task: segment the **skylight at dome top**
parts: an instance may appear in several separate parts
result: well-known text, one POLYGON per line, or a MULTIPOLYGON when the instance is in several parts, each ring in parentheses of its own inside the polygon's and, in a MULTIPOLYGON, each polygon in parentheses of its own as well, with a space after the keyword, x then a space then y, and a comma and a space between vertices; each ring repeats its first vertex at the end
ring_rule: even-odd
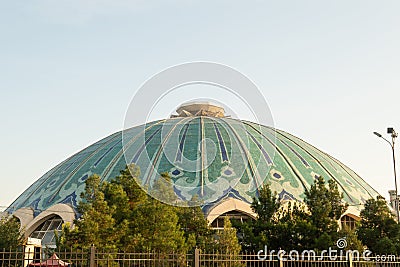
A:
POLYGON ((7 210, 12 213, 22 208, 32 208, 35 216, 57 204, 66 204, 75 209, 80 201, 80 195, 84 190, 86 179, 93 174, 98 174, 103 181, 111 181, 128 164, 132 163, 140 167, 140 184, 145 188, 151 188, 162 173, 168 173, 171 178, 172 186, 177 198, 174 204, 183 206, 195 196, 202 204, 205 215, 229 198, 247 205, 258 195, 258 190, 263 183, 269 183, 273 191, 276 191, 281 199, 303 200, 306 191, 314 182, 315 178, 322 176, 326 180, 334 179, 343 193, 345 202, 359 211, 366 200, 380 195, 376 191, 352 170, 334 158, 302 140, 286 132, 252 122, 226 117, 223 108, 213 104, 203 103, 189 103, 178 108, 176 114, 166 119, 150 122, 143 126, 136 126, 111 135, 91 145, 63 161, 41 177, 16 199, 7 210))

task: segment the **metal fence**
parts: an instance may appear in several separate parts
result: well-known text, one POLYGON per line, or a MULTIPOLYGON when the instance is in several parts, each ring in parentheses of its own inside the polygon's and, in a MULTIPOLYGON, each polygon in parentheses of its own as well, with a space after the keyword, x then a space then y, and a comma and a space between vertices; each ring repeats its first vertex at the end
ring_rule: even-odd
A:
POLYGON ((188 254, 176 253, 144 252, 136 253, 117 251, 108 251, 91 247, 90 249, 84 250, 75 250, 53 251, 44 249, 40 250, 31 250, 31 248, 20 248, 16 250, 0 250, 0 267, 32 267, 36 266, 51 267, 62 267, 67 265, 71 267, 170 267, 212 267, 216 266, 227 267, 392 267, 396 266, 400 267, 400 258, 392 256, 381 256, 369 257, 368 259, 350 256, 339 256, 334 259, 328 256, 322 257, 317 257, 293 258, 286 255, 279 257, 276 255, 264 255, 261 257, 254 253, 243 253, 239 255, 223 254, 217 252, 209 253, 204 253, 197 249, 192 253, 188 254), (59 257, 55 258, 53 252, 59 257))

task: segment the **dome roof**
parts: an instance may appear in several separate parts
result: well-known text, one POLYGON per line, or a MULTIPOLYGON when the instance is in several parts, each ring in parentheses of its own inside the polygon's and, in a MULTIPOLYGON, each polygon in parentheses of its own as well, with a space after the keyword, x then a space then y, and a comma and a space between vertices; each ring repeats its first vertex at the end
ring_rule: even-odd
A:
POLYGON ((328 180, 333 179, 337 182, 346 202, 356 207, 372 197, 376 197, 378 193, 352 170, 334 158, 291 134, 269 127, 250 122, 223 117, 201 116, 177 117, 156 121, 113 134, 93 144, 65 160, 46 173, 17 198, 7 210, 13 212, 21 208, 31 207, 36 215, 54 205, 61 203, 68 204, 75 208, 80 200, 80 194, 84 189, 86 179, 93 174, 99 174, 104 181, 113 179, 129 163, 136 163, 141 169, 140 180, 144 186, 151 187, 161 172, 168 172, 172 179, 176 195, 183 201, 189 201, 195 194, 204 202, 203 209, 206 214, 214 206, 228 197, 251 203, 252 197, 257 195, 259 185, 266 182, 270 183, 272 190, 276 191, 282 199, 293 199, 302 200, 306 189, 310 188, 316 177, 321 176, 328 180))

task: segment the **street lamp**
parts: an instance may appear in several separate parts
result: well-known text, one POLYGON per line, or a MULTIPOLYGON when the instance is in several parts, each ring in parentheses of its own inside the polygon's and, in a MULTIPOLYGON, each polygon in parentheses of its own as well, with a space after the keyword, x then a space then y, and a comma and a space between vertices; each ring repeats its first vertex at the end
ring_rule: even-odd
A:
POLYGON ((374 132, 375 135, 381 138, 387 142, 391 147, 392 148, 393 164, 394 173, 395 185, 395 195, 396 193, 395 202, 395 206, 397 218, 397 221, 399 224, 400 220, 399 210, 398 203, 398 197, 397 180, 396 173, 395 156, 395 152, 394 148, 395 144, 395 139, 398 135, 393 128, 389 127, 391 128, 387 128, 387 133, 390 134, 391 134, 392 140, 391 142, 385 138, 379 133, 378 132, 374 132))

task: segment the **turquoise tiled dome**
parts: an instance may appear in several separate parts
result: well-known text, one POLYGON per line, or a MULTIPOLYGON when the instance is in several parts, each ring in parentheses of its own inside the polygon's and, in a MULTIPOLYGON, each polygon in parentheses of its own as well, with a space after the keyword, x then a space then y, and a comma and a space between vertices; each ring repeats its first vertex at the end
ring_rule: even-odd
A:
POLYGON ((140 166, 142 184, 150 188, 161 172, 168 172, 172 179, 176 195, 183 201, 190 200, 195 194, 204 202, 203 208, 205 212, 227 197, 231 197, 250 203, 257 194, 257 188, 262 183, 268 182, 281 198, 303 200, 305 192, 319 175, 327 180, 334 179, 344 194, 344 199, 351 205, 357 206, 372 197, 376 197, 378 193, 352 170, 334 158, 291 134, 269 127, 250 122, 221 117, 195 116, 193 117, 178 117, 152 122, 145 125, 131 128, 125 131, 113 134, 91 145, 62 162, 41 177, 16 199, 8 209, 9 213, 24 207, 32 207, 36 214, 58 203, 68 204, 75 208, 80 200, 80 194, 84 189, 86 179, 93 174, 99 174, 103 180, 111 180, 129 163, 134 163, 140 166))

